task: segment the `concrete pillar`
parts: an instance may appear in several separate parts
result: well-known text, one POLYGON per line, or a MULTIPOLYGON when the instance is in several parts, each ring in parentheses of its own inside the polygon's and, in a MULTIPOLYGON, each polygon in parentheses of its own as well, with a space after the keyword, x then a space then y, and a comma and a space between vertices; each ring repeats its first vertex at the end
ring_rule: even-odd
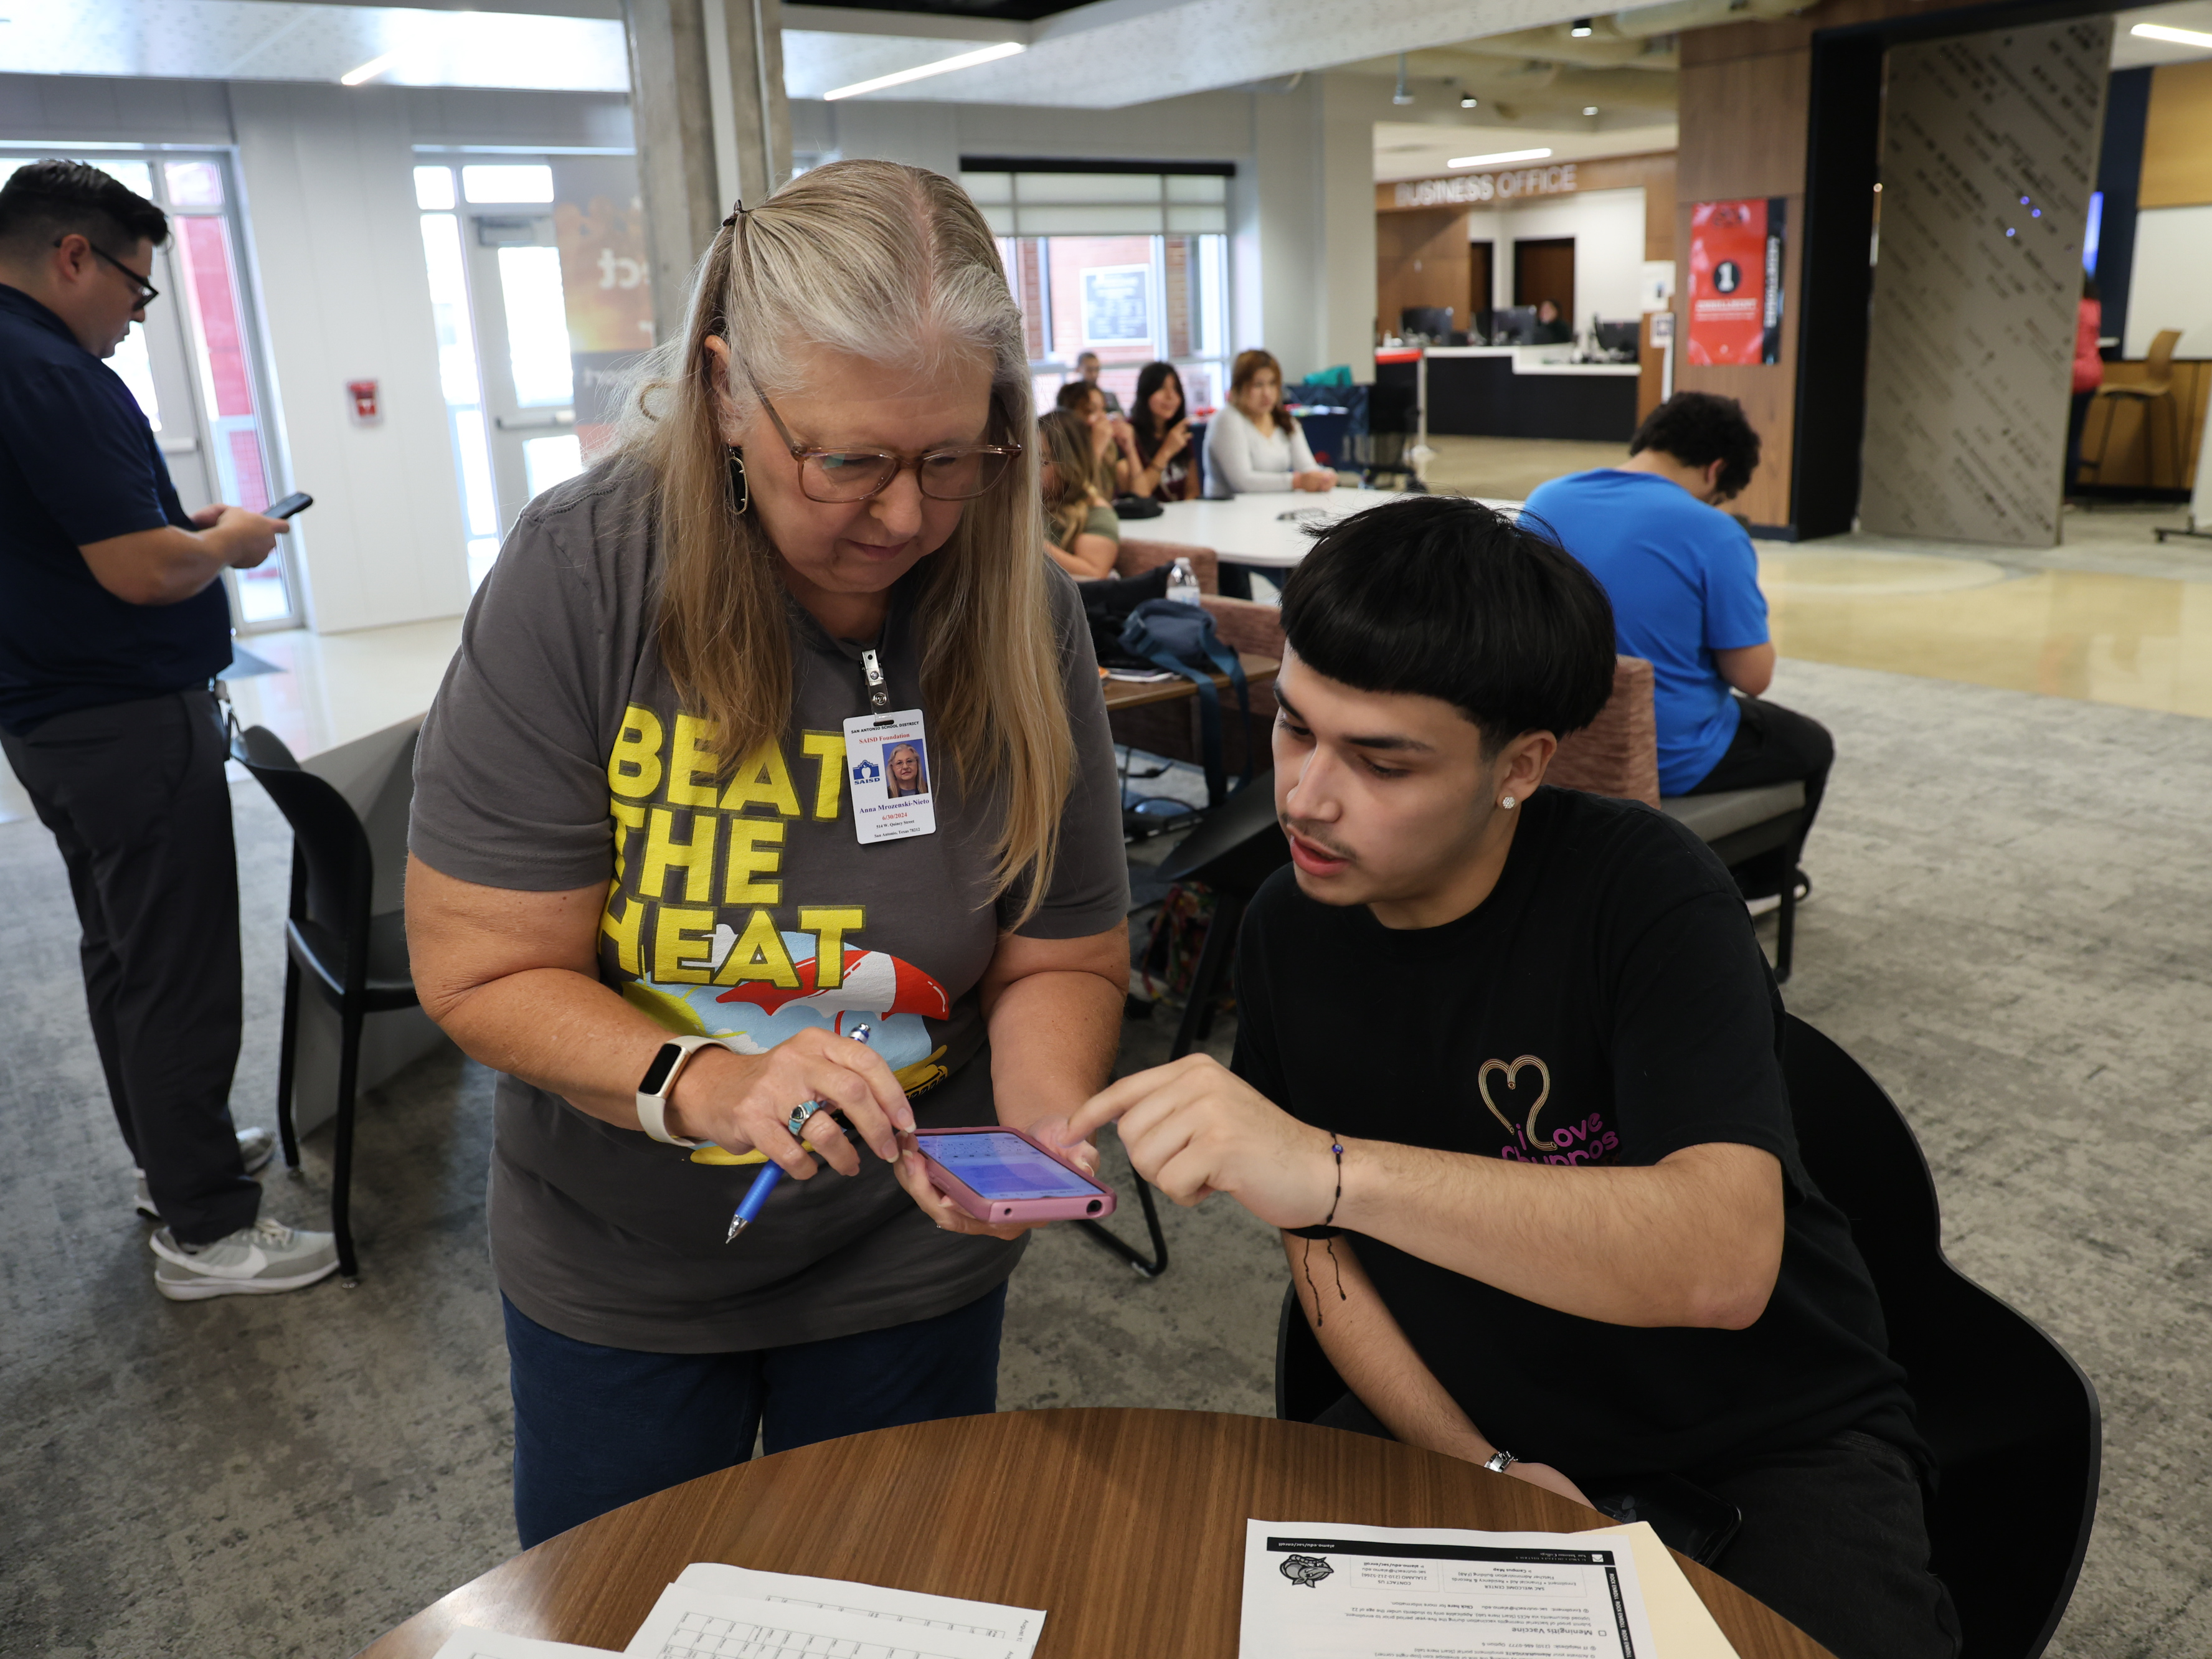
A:
POLYGON ((666 340, 680 331, 691 270, 713 240, 734 201, 761 202, 788 177, 791 165, 790 118, 782 82, 781 0, 623 0, 630 57, 632 101, 658 337, 666 340))

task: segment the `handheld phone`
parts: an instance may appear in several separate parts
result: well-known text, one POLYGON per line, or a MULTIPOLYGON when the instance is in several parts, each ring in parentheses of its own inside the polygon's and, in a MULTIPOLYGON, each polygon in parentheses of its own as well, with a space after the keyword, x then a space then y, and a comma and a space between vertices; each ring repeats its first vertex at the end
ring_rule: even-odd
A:
POLYGON ((265 511, 264 516, 278 519, 288 520, 313 504, 313 497, 305 492, 295 492, 269 507, 265 511))
POLYGON ((1106 1217, 1115 1210, 1115 1192, 1084 1176, 1023 1132, 999 1126, 916 1131, 916 1142, 927 1163, 933 1185, 970 1216, 994 1224, 1106 1217))

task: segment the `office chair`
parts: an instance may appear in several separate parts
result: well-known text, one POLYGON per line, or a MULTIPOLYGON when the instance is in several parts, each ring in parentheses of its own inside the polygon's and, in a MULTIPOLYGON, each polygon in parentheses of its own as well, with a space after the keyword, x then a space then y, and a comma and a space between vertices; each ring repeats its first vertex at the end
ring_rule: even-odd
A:
MULTIPOLYGON (((1216 908, 1198 958, 1170 1060, 1182 1058, 1210 1032, 1221 986, 1231 963, 1243 914, 1258 889, 1276 869, 1289 862, 1289 848, 1276 817, 1272 776, 1264 773, 1214 811, 1163 860, 1158 873, 1159 881, 1202 884, 1216 895, 1216 908)), ((1157 1278, 1167 1269, 1168 1250, 1152 1189, 1140 1176, 1134 1177, 1152 1253, 1148 1259, 1097 1222, 1081 1220, 1077 1224, 1146 1277, 1157 1278)))
POLYGON ((263 726, 234 733, 230 755, 263 786, 291 826, 295 839, 286 938, 287 960, 279 1066, 277 1115, 285 1165, 295 1176, 301 1169, 293 1106, 302 969, 319 994, 338 1011, 341 1024, 331 1208, 340 1275, 349 1285, 358 1281, 357 1262, 349 1222, 356 1080, 364 1017, 416 1005, 401 911, 373 917, 374 864, 368 836, 352 806, 331 783, 301 768, 280 738, 263 726))
MULTIPOLYGON (((1906 1370, 1922 1432, 1937 1462, 1939 1490, 1926 1510, 1934 1570, 1952 1590, 1968 1650, 1978 1659, 2039 1659, 2073 1594, 2094 1519, 2100 1464, 2100 1409, 2094 1386, 2063 1348, 2025 1316, 1959 1273, 1942 1254, 1937 1194, 1916 1137, 1886 1093, 1849 1054, 1802 1019, 1785 1016, 1783 1064, 1803 1164, 1821 1192, 1846 1214, 1881 1300, 1892 1354, 1906 1370)), ((1294 1290, 1286 1286, 1279 1323, 1274 1389, 1278 1419, 1310 1422, 1346 1392, 1298 1305, 1294 1290)))

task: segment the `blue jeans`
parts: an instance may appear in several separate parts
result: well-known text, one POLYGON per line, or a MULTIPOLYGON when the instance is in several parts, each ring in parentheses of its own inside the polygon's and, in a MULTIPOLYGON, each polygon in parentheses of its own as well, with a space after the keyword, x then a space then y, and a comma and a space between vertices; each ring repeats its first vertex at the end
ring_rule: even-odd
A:
POLYGON ((578 1341, 535 1323, 501 1296, 515 1421, 514 1501, 520 1540, 526 1548, 633 1500, 748 1460, 757 1433, 769 1454, 863 1431, 995 1411, 997 1364, 1007 1287, 1004 1283, 966 1307, 925 1321, 787 1347, 728 1353, 682 1354, 636 1352, 578 1341))

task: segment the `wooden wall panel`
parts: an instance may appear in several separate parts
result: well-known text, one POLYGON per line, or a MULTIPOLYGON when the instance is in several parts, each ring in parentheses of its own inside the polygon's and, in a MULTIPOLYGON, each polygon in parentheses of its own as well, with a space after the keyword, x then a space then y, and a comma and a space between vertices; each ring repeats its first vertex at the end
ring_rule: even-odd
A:
POLYGON ((1680 76, 1680 137, 1676 178, 1677 195, 1685 202, 1789 195, 1804 188, 1810 82, 1810 49, 1796 49, 1765 58, 1742 58, 1693 66, 1685 58, 1680 76))
POLYGON ((1644 174, 1645 243, 1644 258, 1648 261, 1674 259, 1677 163, 1675 155, 1652 157, 1644 174))
POLYGON ((2152 76, 2138 204, 2143 209, 2212 204, 2212 59, 2159 67, 2152 76))
POLYGON ((1467 210, 1446 207, 1376 216, 1376 316, 1384 331, 1396 332, 1402 307, 1416 306, 1452 307, 1455 329, 1468 328, 1471 267, 1467 210))

